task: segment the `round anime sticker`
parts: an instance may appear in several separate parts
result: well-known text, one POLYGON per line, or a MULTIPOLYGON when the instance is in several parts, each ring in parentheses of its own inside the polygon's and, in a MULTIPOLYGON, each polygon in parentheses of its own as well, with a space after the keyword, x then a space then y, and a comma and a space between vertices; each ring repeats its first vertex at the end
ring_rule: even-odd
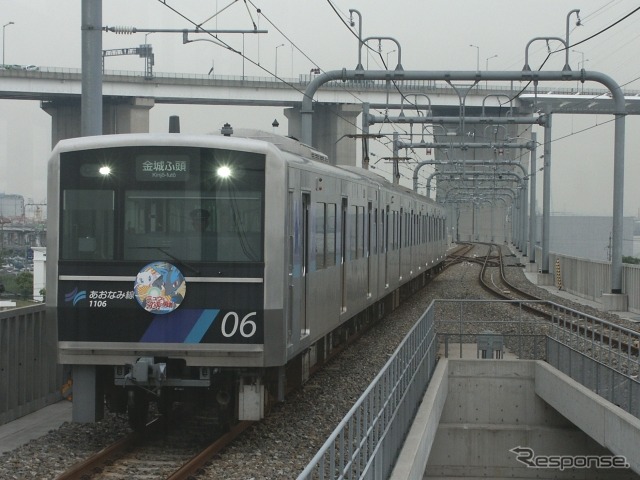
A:
POLYGON ((164 314, 172 312, 179 307, 185 296, 186 292, 186 282, 183 275, 177 267, 169 263, 163 262, 153 262, 142 268, 137 275, 134 290, 136 299, 140 306, 149 312, 156 314, 164 314))

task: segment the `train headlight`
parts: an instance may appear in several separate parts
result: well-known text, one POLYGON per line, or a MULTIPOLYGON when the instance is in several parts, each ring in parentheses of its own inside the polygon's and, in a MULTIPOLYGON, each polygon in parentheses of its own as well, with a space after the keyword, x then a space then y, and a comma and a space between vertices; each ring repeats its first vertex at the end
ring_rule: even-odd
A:
POLYGON ((225 179, 231 177, 232 173, 231 169, 227 166, 222 166, 217 169, 216 173, 218 177, 225 179))
POLYGON ((83 177, 92 178, 104 178, 114 173, 111 167, 107 165, 101 165, 94 163, 86 163, 81 165, 80 169, 80 173, 83 177))

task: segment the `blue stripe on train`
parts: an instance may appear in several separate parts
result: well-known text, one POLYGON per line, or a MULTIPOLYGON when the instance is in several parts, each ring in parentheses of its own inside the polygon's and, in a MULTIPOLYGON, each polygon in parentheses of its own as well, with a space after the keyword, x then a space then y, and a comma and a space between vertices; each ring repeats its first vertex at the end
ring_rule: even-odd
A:
POLYGON ((204 310, 189 334, 184 341, 184 343, 200 343, 207 331, 213 323, 219 312, 219 309, 212 309, 208 310, 204 310))
POLYGON ((141 338, 139 342, 150 343, 199 343, 202 339, 208 329, 213 323, 220 310, 214 309, 179 309, 167 314, 159 315, 155 315, 153 320, 141 338))

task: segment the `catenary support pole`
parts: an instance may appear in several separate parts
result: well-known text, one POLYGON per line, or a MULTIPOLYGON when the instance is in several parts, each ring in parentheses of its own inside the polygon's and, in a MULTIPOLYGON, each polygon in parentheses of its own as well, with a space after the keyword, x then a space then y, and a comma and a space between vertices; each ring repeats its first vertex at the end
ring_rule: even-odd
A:
POLYGON ((529 208, 530 212, 529 217, 529 259, 530 263, 536 263, 535 254, 537 221, 536 216, 536 190, 537 186, 536 182, 537 174, 536 176, 537 144, 537 133, 533 132, 531 134, 531 138, 533 146, 530 152, 530 164, 529 169, 530 186, 529 184, 530 194, 530 201, 529 208))
POLYGON ((81 36, 82 40, 82 83, 81 106, 81 136, 102 135, 102 113, 103 109, 102 96, 102 0, 82 0, 81 36))
POLYGON ((543 205, 542 248, 541 271, 544 275, 549 273, 549 256, 550 228, 550 212, 551 182, 551 132, 552 122, 551 115, 548 114, 544 129, 544 155, 543 159, 544 163, 543 174, 543 205))

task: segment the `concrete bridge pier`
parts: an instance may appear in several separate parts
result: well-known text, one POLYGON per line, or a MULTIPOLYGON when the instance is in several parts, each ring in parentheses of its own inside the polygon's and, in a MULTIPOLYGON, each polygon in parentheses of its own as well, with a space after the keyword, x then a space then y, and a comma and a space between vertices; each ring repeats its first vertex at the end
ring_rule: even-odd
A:
MULTIPOLYGON (((356 166, 360 163, 356 159, 356 140, 345 137, 358 133, 356 119, 362 111, 362 107, 358 105, 346 104, 315 103, 313 107, 313 131, 312 146, 328 156, 331 164, 356 166)), ((301 140, 301 118, 300 107, 294 107, 283 110, 285 115, 289 121, 288 135, 301 140)))
MULTIPOLYGON (((103 97, 103 134, 130 133, 149 133, 149 112, 156 102, 153 98, 141 97, 128 98, 114 97, 103 97)), ((41 108, 52 117, 52 148, 62 139, 77 137, 81 137, 81 107, 80 98, 44 101, 41 108)))

